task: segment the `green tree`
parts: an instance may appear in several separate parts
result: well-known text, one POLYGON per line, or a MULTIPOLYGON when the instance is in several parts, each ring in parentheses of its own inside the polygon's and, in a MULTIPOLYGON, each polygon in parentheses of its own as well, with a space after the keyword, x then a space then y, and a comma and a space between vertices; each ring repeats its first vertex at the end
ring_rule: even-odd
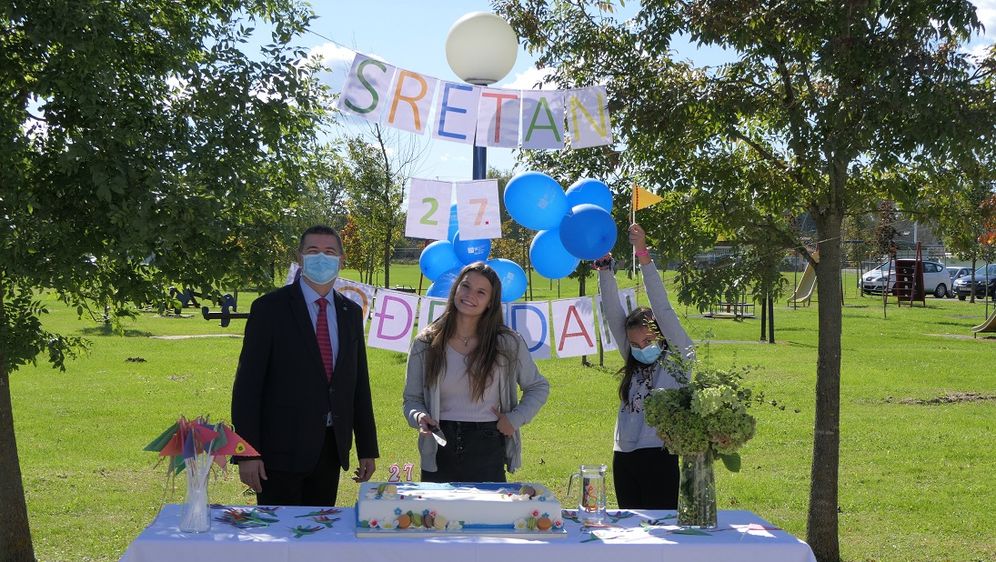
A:
POLYGON ((679 194, 677 208, 693 219, 684 228, 698 232, 704 223, 722 221, 729 228, 765 228, 767 239, 801 251, 814 263, 818 277, 819 319, 815 428, 806 538, 820 561, 839 560, 838 501, 841 303, 841 227, 844 216, 870 199, 915 200, 922 185, 895 171, 900 163, 915 170, 936 157, 960 159, 965 147, 992 137, 991 60, 974 67, 962 46, 981 27, 973 6, 966 2, 779 2, 748 0, 661 0, 642 3, 628 22, 616 19, 610 2, 577 0, 531 1, 500 0, 495 5, 538 55, 538 65, 554 69, 553 82, 559 87, 606 84, 616 143, 626 146, 619 166, 645 178, 645 187, 679 194), (725 48, 729 62, 706 68, 674 58, 670 41, 680 32, 699 45, 725 48), (808 212, 816 226, 819 261, 813 259, 790 227, 793 218, 808 212))
POLYGON ((0 256, 0 521, 0 559, 34 560, 15 440, 9 386, 10 373, 43 354, 59 369, 81 342, 45 331, 39 319, 46 311, 36 291, 50 290, 82 314, 92 307, 110 306, 113 315, 133 304, 164 300, 163 287, 178 280, 195 287, 217 287, 233 278, 266 274, 272 265, 275 225, 280 225, 299 192, 302 163, 309 152, 326 99, 302 50, 291 45, 313 19, 309 8, 295 1, 82 2, 14 0, 0 7, 0 256), (272 40, 253 58, 241 51, 259 20, 273 27, 272 40))

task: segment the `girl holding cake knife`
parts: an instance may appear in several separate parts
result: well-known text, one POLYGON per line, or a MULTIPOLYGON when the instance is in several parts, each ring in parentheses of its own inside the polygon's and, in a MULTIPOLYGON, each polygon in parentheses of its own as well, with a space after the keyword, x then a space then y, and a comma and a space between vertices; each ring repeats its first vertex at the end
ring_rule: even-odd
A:
POLYGON ((643 227, 634 223, 629 228, 629 238, 642 271, 650 307, 639 307, 627 316, 620 303, 618 289, 611 265, 612 259, 610 254, 594 262, 593 266, 599 271, 599 281, 604 317, 625 363, 619 388, 621 402, 616 421, 613 452, 613 476, 618 507, 632 509, 676 509, 679 480, 678 458, 666 450, 655 429, 646 423, 643 410, 643 401, 653 388, 674 388, 688 380, 690 367, 695 358, 693 343, 670 304, 661 276, 650 256, 643 227))
POLYGON ((539 372, 522 337, 504 325, 501 302, 501 282, 494 270, 481 261, 464 267, 451 288, 444 313, 416 337, 409 351, 403 399, 403 412, 410 426, 418 429, 422 482, 506 482, 505 469, 512 473, 521 466, 521 439, 519 428, 531 420, 545 402, 549 393, 549 383, 539 372))

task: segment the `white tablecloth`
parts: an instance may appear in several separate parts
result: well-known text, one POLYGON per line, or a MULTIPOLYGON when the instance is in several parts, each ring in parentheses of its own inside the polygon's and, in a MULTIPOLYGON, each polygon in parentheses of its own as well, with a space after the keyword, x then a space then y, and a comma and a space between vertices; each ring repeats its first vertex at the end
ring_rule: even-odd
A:
MULTIPOLYGON (((451 561, 492 562, 645 562, 684 561, 721 562, 816 562, 807 544, 748 511, 720 511, 719 529, 702 535, 688 534, 673 525, 673 511, 634 511, 634 515, 618 519, 613 527, 587 532, 576 522, 564 520, 567 537, 545 539, 502 538, 463 536, 399 536, 360 538, 355 537, 355 514, 353 508, 343 508, 333 526, 296 539, 291 529, 299 525, 316 525, 311 519, 294 517, 313 511, 317 508, 281 507, 274 514, 280 520, 264 528, 241 529, 213 520, 210 532, 198 534, 181 533, 178 529, 180 505, 166 505, 151 524, 132 542, 121 560, 125 562, 196 562, 314 562, 327 560, 366 562, 442 562, 451 561), (640 523, 657 519, 654 526, 646 527, 640 523)), ((212 518, 221 515, 222 509, 212 509, 212 518)))

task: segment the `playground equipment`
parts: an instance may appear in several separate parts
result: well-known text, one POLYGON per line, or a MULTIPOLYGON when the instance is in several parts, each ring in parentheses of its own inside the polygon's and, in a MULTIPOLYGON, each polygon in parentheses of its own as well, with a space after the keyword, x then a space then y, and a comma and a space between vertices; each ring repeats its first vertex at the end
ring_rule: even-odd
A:
POLYGON ((227 327, 232 319, 247 319, 250 313, 241 313, 237 312, 237 300, 230 294, 224 294, 219 303, 221 308, 221 312, 214 312, 210 311, 209 307, 205 306, 201 308, 202 314, 205 320, 209 320, 220 319, 220 327, 227 327))
POLYGON ((996 308, 994 308, 993 312, 989 315, 985 321, 981 324, 972 328, 973 337, 977 337, 977 333, 992 332, 996 332, 996 308))
MULTIPOLYGON (((788 303, 790 305, 798 303, 810 304, 813 292, 816 285, 816 275, 815 268, 812 263, 807 263, 801 279, 798 284, 792 296, 789 298, 788 303)), ((818 263, 819 259, 817 252, 813 252, 812 256, 818 263)))

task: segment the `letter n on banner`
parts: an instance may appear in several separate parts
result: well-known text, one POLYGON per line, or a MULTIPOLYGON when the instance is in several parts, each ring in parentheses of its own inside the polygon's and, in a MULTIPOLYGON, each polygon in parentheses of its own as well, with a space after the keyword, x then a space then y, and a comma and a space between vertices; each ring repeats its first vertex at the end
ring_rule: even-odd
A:
POLYGON ((422 297, 419 304, 418 325, 418 331, 420 332, 425 329, 428 325, 439 317, 445 310, 447 299, 434 298, 428 297, 422 297))
POLYGON ((538 301, 537 302, 511 303, 509 307, 508 318, 508 326, 522 336, 528 347, 531 355, 535 359, 548 359, 551 355, 549 324, 549 301, 538 301))
POLYGON ((558 357, 564 357, 579 356, 597 353, 593 308, 593 300, 589 297, 551 301, 553 320, 554 339, 558 357))
POLYGON ((387 104, 390 86, 397 71, 396 67, 357 53, 345 82, 339 101, 339 108, 345 113, 359 116, 371 121, 378 122, 387 104))
POLYGON ((419 296, 411 294, 386 290, 378 290, 375 309, 367 339, 367 344, 372 347, 402 352, 408 352, 415 319, 415 313, 418 308, 419 296))
POLYGON ((360 305, 362 312, 363 325, 365 330, 370 315, 370 311, 373 304, 376 288, 372 286, 337 277, 334 283, 334 289, 344 296, 360 305))
POLYGON ((612 140, 611 124, 607 104, 606 90, 604 86, 594 87, 567 91, 565 96, 568 125, 571 135, 571 148, 579 148, 611 144, 612 140))

